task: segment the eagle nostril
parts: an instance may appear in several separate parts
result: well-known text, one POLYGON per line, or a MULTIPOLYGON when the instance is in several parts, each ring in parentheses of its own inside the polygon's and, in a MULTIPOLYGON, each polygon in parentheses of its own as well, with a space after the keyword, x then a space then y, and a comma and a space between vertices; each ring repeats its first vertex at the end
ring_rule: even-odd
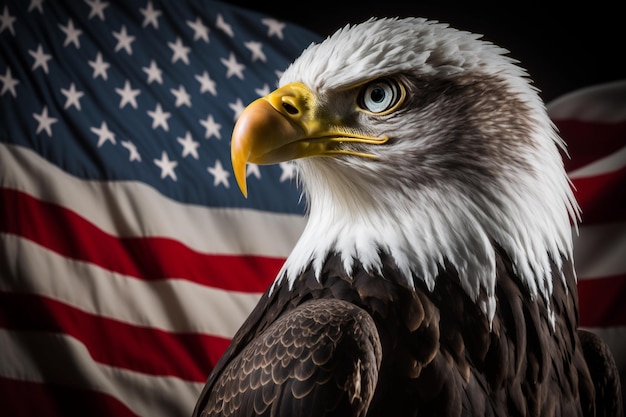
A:
POLYGON ((294 106, 288 103, 284 102, 283 101, 282 105, 285 110, 288 114, 294 115, 299 113, 298 109, 294 106))

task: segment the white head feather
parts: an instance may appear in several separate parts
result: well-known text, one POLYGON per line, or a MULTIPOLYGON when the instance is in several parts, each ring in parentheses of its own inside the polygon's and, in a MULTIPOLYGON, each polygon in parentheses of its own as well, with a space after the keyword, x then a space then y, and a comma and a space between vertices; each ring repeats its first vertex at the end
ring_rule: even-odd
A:
POLYGON ((433 290, 439 269, 446 263, 457 270, 464 289, 491 320, 495 312, 495 242, 506 251, 532 297, 542 296, 547 302, 552 291, 551 260, 560 266, 563 258, 572 259, 572 222, 577 221, 578 211, 559 151, 563 144, 524 70, 506 55, 507 51, 481 39, 479 35, 453 29, 444 24, 418 18, 396 19, 372 19, 357 26, 346 26, 319 44, 311 45, 282 75, 280 85, 300 81, 316 93, 322 105, 334 106, 332 99, 343 91, 373 78, 401 74, 424 82, 411 91, 422 97, 419 108, 390 115, 379 121, 363 116, 369 134, 390 136, 390 143, 367 150, 379 156, 375 161, 351 156, 336 158, 307 158, 296 161, 309 205, 309 222, 276 281, 286 278, 291 284, 311 261, 318 275, 327 254, 334 252, 340 253, 346 270, 350 273, 356 258, 371 272, 382 268, 380 250, 392 256, 410 287, 419 279, 433 290), (455 95, 447 90, 432 94, 427 90, 432 86, 459 86, 459 103, 449 100, 455 95))

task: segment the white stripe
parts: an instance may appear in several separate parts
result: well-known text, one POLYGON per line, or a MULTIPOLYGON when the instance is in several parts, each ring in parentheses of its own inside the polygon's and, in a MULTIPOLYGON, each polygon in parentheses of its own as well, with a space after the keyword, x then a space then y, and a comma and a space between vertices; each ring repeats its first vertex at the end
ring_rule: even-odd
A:
POLYGON ((580 227, 579 232, 579 236, 574 235, 574 259, 579 279, 585 279, 607 277, 626 274, 626 223, 614 223, 610 224, 592 225, 580 227))
POLYGON ((0 234, 0 264, 4 263, 10 272, 0 279, 0 291, 19 292, 41 295, 63 302, 83 311, 135 325, 146 326, 174 332, 193 332, 231 338, 257 302, 261 294, 232 292, 216 289, 177 279, 170 279, 148 282, 114 273, 89 263, 69 259, 16 235, 0 234))
POLYGON ((597 160, 587 165, 568 173, 568 176, 572 179, 595 176, 601 175, 617 171, 626 167, 626 146, 603 158, 597 160))
POLYGON ((615 327, 597 328, 584 328, 587 330, 594 332, 606 342, 610 349, 614 357, 617 367, 622 373, 626 372, 626 327, 615 327))
POLYGON ((616 123, 626 121, 626 80, 621 80, 581 89, 562 96, 552 101, 547 106, 550 117, 555 120, 564 120, 571 119, 575 120, 608 123, 616 123))
POLYGON ((153 376, 109 366, 94 362, 84 345, 67 335, 30 332, 15 332, 0 328, 0 351, 2 355, 0 362, 0 376, 23 381, 65 385, 81 389, 85 388, 111 395, 127 406, 132 411, 140 416, 190 416, 203 384, 185 381, 175 377, 153 376))
POLYGON ((301 215, 278 214, 249 209, 213 208, 179 203, 164 196, 148 185, 133 181, 122 181, 110 182, 83 180, 68 174, 44 159, 30 149, 19 146, 0 143, 0 185, 28 193, 36 198, 63 206, 77 213, 108 233, 121 237, 144 236, 165 236, 179 241, 200 252, 218 254, 248 254, 284 258, 290 253, 304 227, 305 219, 301 215))

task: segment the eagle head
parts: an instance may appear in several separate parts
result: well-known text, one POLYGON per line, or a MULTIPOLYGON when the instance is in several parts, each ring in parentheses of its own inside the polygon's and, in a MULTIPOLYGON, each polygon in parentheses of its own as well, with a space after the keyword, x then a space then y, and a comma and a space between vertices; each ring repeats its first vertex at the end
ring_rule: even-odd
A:
POLYGON ((307 204, 308 224, 274 283, 292 281, 310 264, 319 272, 328 254, 339 253, 346 273, 350 273, 356 260, 373 273, 381 270, 383 256, 393 259, 407 287, 422 283, 432 290, 440 270, 454 267, 464 289, 490 319, 495 311, 496 246, 507 252, 513 267, 532 297, 549 299, 552 289, 552 263, 571 262, 572 228, 579 214, 560 154, 564 146, 527 74, 505 50, 473 34, 421 18, 373 18, 360 24, 344 27, 320 43, 309 46, 284 72, 275 91, 249 104, 235 125, 232 141, 232 164, 241 191, 246 194, 246 163, 271 164, 293 159, 307 204))

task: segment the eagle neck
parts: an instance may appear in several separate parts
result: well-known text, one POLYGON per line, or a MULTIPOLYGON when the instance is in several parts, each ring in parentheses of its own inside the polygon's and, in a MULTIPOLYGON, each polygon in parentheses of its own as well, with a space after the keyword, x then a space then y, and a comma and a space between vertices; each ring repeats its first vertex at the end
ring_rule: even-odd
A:
POLYGON ((373 184, 373 177, 363 182, 354 181, 355 176, 335 171, 332 175, 325 171, 336 169, 331 163, 304 162, 299 165, 308 182, 303 184, 309 206, 307 224, 300 238, 275 281, 287 280, 291 286, 309 266, 319 277, 328 256, 338 254, 346 274, 352 273, 356 260, 373 276, 381 276, 384 258, 392 259, 407 287, 414 289, 419 282, 432 292, 440 272, 447 268, 453 268, 467 294, 475 301, 491 321, 495 313, 496 261, 497 245, 512 259, 513 267, 532 298, 539 296, 548 301, 552 292, 552 264, 560 265, 563 259, 571 258, 571 231, 566 210, 550 210, 542 201, 542 192, 550 193, 551 189, 521 192, 520 189, 536 187, 529 179, 518 179, 519 187, 513 192, 504 192, 497 198, 493 195, 469 195, 461 189, 442 190, 428 187, 418 190, 400 190, 373 184))

